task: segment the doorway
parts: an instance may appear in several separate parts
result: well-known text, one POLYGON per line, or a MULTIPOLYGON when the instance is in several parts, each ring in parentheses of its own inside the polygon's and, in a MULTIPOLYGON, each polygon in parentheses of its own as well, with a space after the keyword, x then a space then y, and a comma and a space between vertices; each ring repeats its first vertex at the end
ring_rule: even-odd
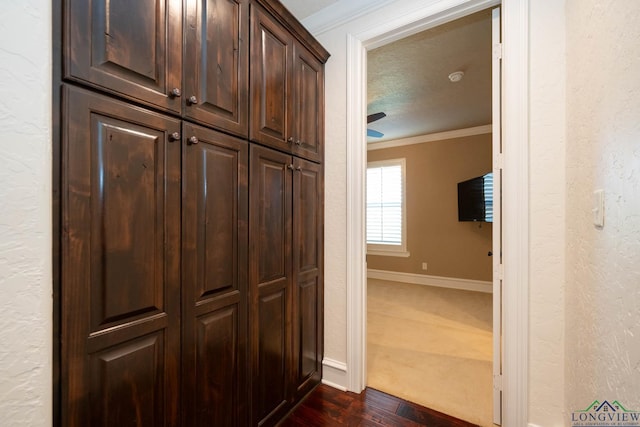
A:
POLYGON ((492 173, 492 9, 485 9, 398 40, 367 52, 368 143, 367 158, 367 386, 374 388, 479 425, 492 425, 492 259, 489 255, 492 251, 491 180, 487 178, 485 186, 476 184, 492 173), (473 209, 459 211, 458 183, 472 183, 474 190, 460 193, 473 209))
MULTIPOLYGON (((508 123, 501 127, 507 149, 504 158, 507 185, 503 188, 504 208, 509 220, 503 224, 504 259, 506 267, 504 271, 505 290, 503 297, 503 374, 501 379, 503 394, 502 405, 503 425, 527 425, 527 371, 528 289, 528 187, 528 60, 528 1, 509 3, 503 8, 504 26, 504 38, 510 42, 504 44, 504 106, 509 112, 508 123)), ((360 392, 366 383, 365 315, 366 307, 366 280, 364 217, 364 174, 366 167, 365 125, 362 119, 366 114, 366 51, 451 20, 496 5, 497 1, 483 0, 472 0, 454 5, 426 5, 412 14, 358 34, 349 34, 347 38, 347 105, 349 113, 347 120, 347 255, 351 261, 347 265, 347 370, 346 387, 352 391, 360 392)))

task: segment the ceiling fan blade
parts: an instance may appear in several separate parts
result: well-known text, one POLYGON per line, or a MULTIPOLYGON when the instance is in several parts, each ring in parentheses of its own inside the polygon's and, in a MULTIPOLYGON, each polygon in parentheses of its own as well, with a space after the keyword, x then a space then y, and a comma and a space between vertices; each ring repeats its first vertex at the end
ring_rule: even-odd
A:
POLYGON ((370 137, 374 137, 379 138, 383 136, 384 136, 384 134, 380 132, 371 129, 367 129, 367 136, 370 137))
POLYGON ((367 123, 369 123, 374 122, 383 118, 387 116, 386 115, 384 112, 380 112, 372 114, 371 114, 367 116, 367 123))

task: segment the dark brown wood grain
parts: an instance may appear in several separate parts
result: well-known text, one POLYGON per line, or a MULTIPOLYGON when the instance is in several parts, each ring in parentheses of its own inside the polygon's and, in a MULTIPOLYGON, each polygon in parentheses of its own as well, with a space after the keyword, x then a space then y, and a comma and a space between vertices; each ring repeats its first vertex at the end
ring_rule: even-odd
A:
POLYGON ((286 152, 291 152, 294 137, 291 133, 290 124, 293 120, 292 101, 292 70, 293 38, 277 21, 257 5, 253 5, 251 11, 251 64, 250 79, 251 93, 250 116, 250 139, 286 152))
POLYGON ((290 156, 260 146, 252 146, 250 161, 250 207, 249 236, 250 240, 249 259, 249 277, 251 300, 252 366, 253 396, 253 425, 273 425, 289 409, 290 383, 292 280, 291 238, 292 234, 292 176, 290 156))
POLYGON ((65 0, 65 46, 64 77, 149 105, 178 113, 181 109, 181 98, 170 95, 172 88, 181 88, 182 64, 182 2, 166 0, 111 1, 99 0, 88 2, 84 0, 65 0))
POLYGON ((435 427, 479 427, 470 423, 398 398, 368 387, 360 394, 340 391, 325 385, 319 385, 277 426, 282 427, 306 427, 345 426, 352 427, 361 426, 416 427, 420 426, 435 427))
POLYGON ((323 160, 323 141, 324 69, 322 63, 281 26, 278 21, 256 5, 251 10, 252 25, 251 30, 251 71, 250 138, 254 141, 317 162, 323 160))
POLYGON ((324 136, 324 69, 322 63, 300 44, 295 42, 293 60, 293 74, 294 88, 292 92, 293 96, 293 117, 291 133, 294 137, 292 148, 293 154, 314 161, 319 162, 323 160, 324 136))
POLYGON ((323 257, 323 219, 322 202, 323 196, 322 169, 320 165, 293 157, 293 239, 292 243, 293 259, 293 340, 293 350, 292 371, 295 388, 295 398, 299 399, 320 382, 322 373, 323 324, 323 277, 322 273, 323 257))
POLYGON ((179 121, 79 89, 66 86, 63 93, 62 188, 62 202, 61 337, 62 424, 66 426, 158 425, 177 423, 179 396, 171 391, 177 388, 180 353, 180 266, 180 145, 169 141, 169 134, 179 130, 179 121))
POLYGON ((324 65, 329 55, 277 0, 94 0, 54 0, 54 139, 53 143, 54 299, 54 424, 61 426, 273 426, 321 380, 323 350, 323 213, 324 65))
POLYGON ((183 97, 185 101, 184 116, 206 125, 215 127, 243 137, 248 137, 248 98, 249 78, 248 73, 249 41, 248 0, 187 0, 186 5, 186 13, 184 63, 184 89, 183 97), (194 95, 198 102, 193 104, 187 100, 194 95))
POLYGON ((228 426, 244 426, 248 423, 247 326, 247 308, 248 158, 248 142, 200 126, 184 123, 183 127, 182 282, 182 353, 183 362, 182 371, 183 425, 196 427, 213 425, 228 426), (198 140, 197 145, 187 142, 194 135, 198 140))

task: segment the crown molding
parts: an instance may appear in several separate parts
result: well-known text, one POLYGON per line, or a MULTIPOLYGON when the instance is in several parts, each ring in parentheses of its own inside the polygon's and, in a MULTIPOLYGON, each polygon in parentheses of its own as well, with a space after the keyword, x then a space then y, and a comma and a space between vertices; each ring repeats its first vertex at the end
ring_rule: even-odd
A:
POLYGON ((399 147, 404 146, 444 140, 484 134, 490 134, 492 131, 492 124, 443 132, 422 135, 406 138, 380 142, 372 142, 367 144, 367 151, 399 147))
POLYGON ((343 24, 356 19, 361 16, 368 14, 384 6, 393 2, 393 0, 340 0, 302 20, 302 24, 316 37, 321 34, 338 27, 343 24))

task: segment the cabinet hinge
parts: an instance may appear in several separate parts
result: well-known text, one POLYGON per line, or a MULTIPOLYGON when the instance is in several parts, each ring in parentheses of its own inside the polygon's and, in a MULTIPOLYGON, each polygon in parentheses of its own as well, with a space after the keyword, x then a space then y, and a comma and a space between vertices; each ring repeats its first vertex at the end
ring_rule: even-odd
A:
POLYGON ((504 157, 502 153, 500 153, 495 156, 495 163, 494 168, 497 169, 501 170, 503 169, 504 161, 504 157))

